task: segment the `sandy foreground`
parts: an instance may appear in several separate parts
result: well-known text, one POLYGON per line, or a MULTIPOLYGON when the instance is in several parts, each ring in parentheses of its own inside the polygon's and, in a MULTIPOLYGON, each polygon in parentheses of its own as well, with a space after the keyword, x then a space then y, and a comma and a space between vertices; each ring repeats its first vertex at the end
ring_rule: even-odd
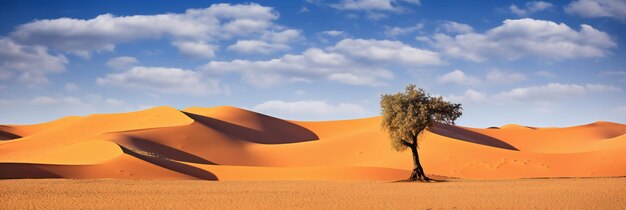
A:
POLYGON ((506 180, 459 180, 435 183, 406 183, 373 181, 357 182, 325 181, 214 181, 98 180, 45 179, 0 180, 0 209, 62 209, 95 208, 168 209, 355 209, 466 209, 482 208, 527 209, 533 208, 550 209, 619 209, 626 206, 626 178, 587 178, 583 179, 528 179, 506 180))

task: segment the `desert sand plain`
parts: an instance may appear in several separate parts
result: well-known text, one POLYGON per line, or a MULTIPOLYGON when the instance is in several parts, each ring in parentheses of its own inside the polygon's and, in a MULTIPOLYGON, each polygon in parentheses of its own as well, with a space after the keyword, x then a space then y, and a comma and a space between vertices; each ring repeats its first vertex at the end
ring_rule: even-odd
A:
POLYGON ((224 106, 209 108, 194 107, 180 110, 169 107, 158 107, 136 112, 67 117, 36 125, 0 125, 0 179, 2 208, 52 208, 79 207, 172 208, 182 207, 213 208, 420 208, 532 208, 618 208, 626 205, 626 178, 620 178, 626 175, 626 125, 608 122, 600 122, 564 128, 538 128, 513 124, 489 128, 475 128, 439 124, 431 131, 425 133, 420 143, 420 157, 427 174, 444 182, 428 183, 408 183, 394 182, 408 177, 412 168, 410 152, 393 152, 386 133, 380 130, 380 117, 339 121, 305 122, 284 120, 242 109, 224 106), (220 182, 194 181, 190 180, 215 180, 220 182))

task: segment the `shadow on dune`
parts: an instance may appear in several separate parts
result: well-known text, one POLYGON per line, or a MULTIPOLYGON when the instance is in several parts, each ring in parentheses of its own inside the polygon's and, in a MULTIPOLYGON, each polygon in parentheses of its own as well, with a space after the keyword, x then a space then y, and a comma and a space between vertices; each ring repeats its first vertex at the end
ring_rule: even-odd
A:
POLYGON ((212 173, 202 169, 192 166, 180 163, 175 162, 164 158, 157 157, 153 157, 148 155, 142 154, 120 145, 120 147, 124 153, 140 159, 152 164, 180 173, 188 175, 199 179, 208 180, 218 180, 217 176, 212 173))
POLYGON ((299 125, 288 122, 280 119, 270 117, 264 118, 262 123, 266 129, 262 130, 257 130, 209 117, 185 112, 183 112, 191 118, 205 126, 227 134, 239 140, 262 144, 277 144, 294 143, 318 140, 319 138, 315 133, 299 125))
POLYGON ((3 131, 0 131, 0 141, 5 140, 12 140, 16 139, 21 138, 21 136, 11 133, 3 131))
POLYGON ((180 161, 190 162, 202 164, 211 164, 216 165, 212 162, 203 158, 179 149, 173 148, 169 146, 157 143, 150 140, 139 137, 133 136, 127 136, 125 142, 117 142, 118 144, 132 148, 136 148, 142 151, 145 151, 153 154, 159 157, 180 161), (132 144, 132 146, 128 145, 124 145, 128 143, 132 144))
POLYGON ((40 164, 22 163, 0 163, 0 179, 12 179, 35 178, 63 178, 63 177, 44 169, 43 169, 38 166, 40 164))
POLYGON ((432 131, 433 133, 455 139, 473 143, 494 147, 497 147, 503 149, 514 150, 518 151, 520 150, 511 145, 499 139, 486 135, 476 132, 459 127, 447 124, 437 123, 432 131))

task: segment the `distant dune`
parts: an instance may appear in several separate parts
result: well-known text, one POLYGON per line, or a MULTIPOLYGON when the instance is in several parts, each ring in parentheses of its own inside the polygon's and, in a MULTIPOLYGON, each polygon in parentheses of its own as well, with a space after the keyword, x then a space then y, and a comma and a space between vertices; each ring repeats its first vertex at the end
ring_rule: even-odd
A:
MULTIPOLYGON (((182 180, 193 179, 216 180, 397 180, 407 178, 412 168, 410 151, 396 152, 392 150, 386 133, 380 130, 380 117, 350 120, 315 122, 288 121, 242 109, 224 106, 209 108, 189 108, 181 111, 170 107, 158 107, 136 112, 113 114, 99 114, 82 117, 70 117, 35 125, 0 125, 0 178, 70 178, 167 179, 182 180)), ((591 124, 562 128, 538 128, 512 124, 484 129, 439 124, 420 141, 420 155, 424 168, 430 176, 469 179, 494 179, 572 177, 603 177, 626 176, 626 125, 608 122, 597 122, 591 124)))

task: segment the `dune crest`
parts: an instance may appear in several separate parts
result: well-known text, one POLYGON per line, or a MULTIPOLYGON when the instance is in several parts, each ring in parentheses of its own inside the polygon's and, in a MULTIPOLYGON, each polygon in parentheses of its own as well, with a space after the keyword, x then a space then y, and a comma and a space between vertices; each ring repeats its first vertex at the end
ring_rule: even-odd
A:
MULTIPOLYGON (((411 156, 408 151, 396 152, 391 149, 387 134, 380 129, 380 117, 349 120, 312 122, 289 121, 234 107, 223 106, 210 108, 192 107, 181 111, 170 107, 158 107, 135 112, 91 115, 83 117, 70 117, 35 125, 0 125, 0 178, 105 178, 138 179, 274 180, 397 180, 407 178, 412 168, 411 156)), ((438 124, 430 131, 426 132, 420 141, 420 157, 426 172, 434 176, 464 178, 494 179, 552 177, 591 177, 626 176, 626 159, 626 125, 602 121, 584 125, 560 128, 538 128, 512 124, 487 129, 438 124)))

